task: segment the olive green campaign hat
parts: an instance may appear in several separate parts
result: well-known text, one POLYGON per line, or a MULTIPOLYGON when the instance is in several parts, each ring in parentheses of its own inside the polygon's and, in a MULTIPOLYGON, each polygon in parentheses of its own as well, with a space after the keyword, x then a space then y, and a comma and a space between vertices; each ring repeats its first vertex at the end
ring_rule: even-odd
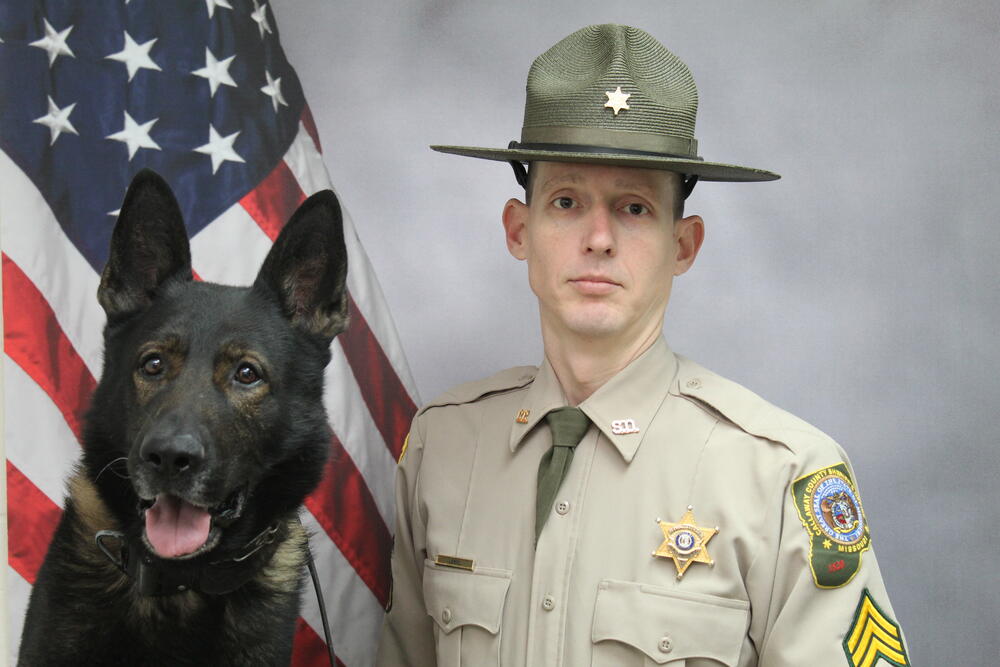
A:
POLYGON ((512 141, 507 149, 431 145, 437 151, 472 157, 511 162, 520 181, 524 178, 521 162, 544 161, 596 163, 667 170, 682 173, 691 181, 765 181, 777 179, 779 175, 766 170, 707 161, 698 156, 694 130, 699 96, 692 75, 684 63, 645 31, 632 27, 608 24, 588 26, 566 37, 535 60, 528 74, 523 125, 520 142, 512 141))

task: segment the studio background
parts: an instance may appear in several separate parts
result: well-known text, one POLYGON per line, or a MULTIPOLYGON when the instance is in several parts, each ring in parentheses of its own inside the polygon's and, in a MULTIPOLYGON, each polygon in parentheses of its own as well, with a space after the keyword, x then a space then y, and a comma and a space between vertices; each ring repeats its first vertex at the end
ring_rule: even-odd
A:
POLYGON ((377 271, 424 403, 453 385, 541 359, 536 303, 528 288, 525 267, 507 254, 499 220, 504 201, 520 194, 507 164, 433 153, 428 143, 503 147, 520 134, 525 76, 534 56, 588 23, 617 22, 641 26, 689 64, 702 96, 696 135, 704 157, 781 172, 782 180, 763 184, 698 184, 686 209, 706 219, 707 239, 694 269, 676 282, 664 329, 672 347, 825 430, 847 448, 855 468, 883 575, 916 665, 998 665, 1000 601, 995 555, 1000 552, 998 409, 1000 400, 998 184, 1000 180, 1000 75, 1000 8, 994 0, 953 3, 943 1, 691 3, 654 1, 529 3, 273 0, 274 10, 289 60, 296 66, 317 123, 328 168, 377 271))

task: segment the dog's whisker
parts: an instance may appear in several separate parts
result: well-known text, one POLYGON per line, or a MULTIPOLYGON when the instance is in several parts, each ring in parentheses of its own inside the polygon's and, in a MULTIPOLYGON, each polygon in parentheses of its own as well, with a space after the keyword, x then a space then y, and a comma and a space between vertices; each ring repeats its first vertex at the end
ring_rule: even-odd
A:
POLYGON ((95 481, 100 478, 105 471, 109 471, 122 479, 129 479, 129 475, 120 473, 112 467, 117 463, 122 462, 127 462, 127 458, 123 456, 112 460, 101 469, 95 477, 95 481))

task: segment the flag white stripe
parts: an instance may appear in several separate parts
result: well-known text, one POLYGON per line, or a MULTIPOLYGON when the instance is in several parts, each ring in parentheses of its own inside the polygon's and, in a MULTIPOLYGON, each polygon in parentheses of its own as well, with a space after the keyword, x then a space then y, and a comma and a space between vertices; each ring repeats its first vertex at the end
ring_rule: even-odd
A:
MULTIPOLYGON (((99 377, 101 365, 102 335, 105 317, 96 299, 99 276, 64 233, 47 203, 32 182, 10 159, 4 152, 0 150, 0 235, 4 252, 35 285, 50 305, 64 333, 95 378, 99 377)), ((114 223, 109 216, 109 225, 114 223)))
POLYGON ((227 285, 244 286, 252 284, 263 260, 271 246, 271 241, 242 206, 237 202, 190 239, 193 268, 203 280, 227 285))
MULTIPOLYGON (((336 655, 347 666, 374 664, 375 648, 384 611, 371 591, 332 542, 325 535, 322 528, 308 511, 302 511, 302 524, 312 536, 310 542, 321 583, 331 629, 331 637, 336 655)), ((301 616, 322 639, 324 634, 315 592, 310 581, 304 592, 301 616)))
POLYGON ((8 659, 6 665, 16 665, 24 617, 26 613, 32 585, 27 581, 15 570, 7 564, 5 583, 6 587, 7 629, 7 651, 8 659))
POLYGON ((24 372, 10 357, 5 355, 3 367, 4 391, 8 418, 4 422, 4 433, 7 459, 12 463, 42 492, 57 505, 63 506, 66 481, 81 453, 81 448, 59 409, 29 375, 24 372), (15 418, 16 415, 32 415, 32 419, 15 418))

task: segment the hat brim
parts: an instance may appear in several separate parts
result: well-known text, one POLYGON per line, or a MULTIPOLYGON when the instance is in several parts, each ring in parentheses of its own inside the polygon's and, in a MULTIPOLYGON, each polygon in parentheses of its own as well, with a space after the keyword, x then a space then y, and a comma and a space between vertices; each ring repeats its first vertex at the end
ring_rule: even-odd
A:
POLYGON ((518 148, 514 149, 495 149, 475 147, 432 145, 432 149, 439 152, 498 161, 519 161, 523 162, 538 161, 595 163, 619 166, 658 169, 699 176, 699 180, 729 182, 761 182, 779 179, 780 175, 766 170, 678 157, 608 152, 555 151, 518 148))

